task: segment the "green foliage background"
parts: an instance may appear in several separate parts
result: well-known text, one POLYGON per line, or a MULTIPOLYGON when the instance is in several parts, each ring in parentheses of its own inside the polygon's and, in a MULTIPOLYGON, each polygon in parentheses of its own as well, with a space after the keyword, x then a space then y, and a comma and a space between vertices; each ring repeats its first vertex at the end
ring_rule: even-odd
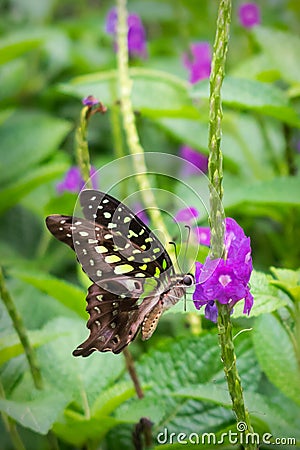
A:
MULTIPOLYGON (((153 338, 147 344, 138 340, 131 346, 140 379, 146 394, 144 400, 137 400, 121 355, 94 354, 88 359, 73 358, 70 353, 87 335, 85 305, 86 280, 80 275, 73 252, 53 239, 45 228, 44 217, 51 213, 72 214, 77 195, 69 193, 58 196, 55 186, 74 162, 74 132, 80 114, 82 97, 91 94, 99 98, 109 109, 106 116, 92 118, 89 125, 89 139, 92 163, 98 169, 116 157, 112 109, 118 96, 118 77, 111 37, 105 33, 105 17, 113 1, 0 0, 0 17, 0 251, 8 288, 15 302, 36 352, 44 383, 43 391, 35 390, 23 350, 4 305, 0 303, 0 369, 2 389, 0 410, 14 421, 26 449, 38 450, 51 448, 72 449, 132 449, 132 429, 141 417, 149 417, 153 423, 154 447, 180 449, 183 444, 159 445, 154 438, 167 426, 169 433, 221 433, 236 428, 221 364, 215 328, 190 307, 185 315, 180 304, 163 318, 153 338)), ((239 368, 247 404, 255 430, 261 434, 269 432, 275 437, 295 437, 300 449, 300 352, 299 285, 300 227, 299 128, 300 62, 300 6, 297 0, 260 1, 262 24, 249 32, 239 25, 237 11, 240 2, 233 2, 232 26, 226 78, 223 89, 224 115, 222 148, 224 156, 224 205, 226 215, 234 217, 251 237, 255 271, 251 280, 255 304, 250 318, 244 318, 240 305, 234 311, 235 332, 252 328, 235 339, 239 368)), ((140 15, 146 27, 149 57, 145 60, 131 60, 131 74, 134 81, 132 99, 140 135, 145 150, 178 154, 180 144, 185 144, 207 154, 208 84, 206 79, 191 87, 181 59, 192 41, 205 40, 213 44, 218 1, 157 0, 129 1, 129 10, 140 15)), ((0 426, 0 449, 11 450, 12 444, 3 422, 0 426)), ((198 192, 205 190, 206 179, 195 177, 187 181, 198 192)), ((182 196, 180 184, 172 183, 168 189, 182 196)), ((222 448, 238 448, 226 442, 222 448)))

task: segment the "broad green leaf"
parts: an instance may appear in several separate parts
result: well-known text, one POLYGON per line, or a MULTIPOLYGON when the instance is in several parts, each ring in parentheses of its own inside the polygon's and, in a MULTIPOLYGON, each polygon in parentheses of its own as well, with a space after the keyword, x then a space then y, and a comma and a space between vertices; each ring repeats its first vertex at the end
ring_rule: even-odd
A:
MULTIPOLYGON (((10 359, 24 353, 24 349, 16 333, 0 337, 0 364, 4 363, 10 359)), ((48 342, 58 337, 61 334, 57 333, 45 332, 43 330, 39 331, 29 331, 28 334, 29 341, 33 348, 36 348, 43 345, 48 342)))
POLYGON ((258 26, 260 27, 254 27, 252 31, 254 37, 257 43, 266 54, 274 67, 280 74, 282 79, 290 83, 300 83, 300 65, 299 61, 300 47, 300 37, 285 31, 258 26))
POLYGON ((217 385, 213 385, 209 383, 202 383, 204 384, 194 385, 188 386, 187 388, 181 389, 172 394, 176 397, 193 398, 198 400, 211 402, 228 408, 232 407, 230 399, 229 392, 225 390, 221 387, 217 385))
MULTIPOLYGON (((261 119, 261 123, 254 117, 248 114, 232 112, 227 111, 224 117, 222 139, 222 151, 226 166, 235 172, 240 174, 248 179, 265 179, 274 176, 276 172, 284 167, 284 152, 285 144, 282 135, 282 129, 280 125, 272 119, 266 117, 261 119), (266 146, 266 140, 269 146, 266 146), (262 126, 264 131, 262 134, 262 126)), ((155 118, 155 123, 182 143, 207 154, 208 142, 208 125, 207 120, 195 120, 176 118, 155 118)))
MULTIPOLYGON (((240 78, 240 79, 228 76, 224 80, 222 91, 222 102, 229 106, 240 109, 247 109, 260 112, 280 120, 294 126, 300 126, 299 118, 296 112, 289 103, 288 98, 283 91, 276 87, 268 84, 253 80, 240 78)), ((191 94, 194 99, 207 99, 209 95, 209 80, 204 80, 194 85, 191 89, 191 94)))
POLYGON ((271 281, 273 285, 281 289, 289 295, 293 299, 300 302, 300 270, 295 270, 283 269, 272 267, 271 271, 277 279, 271 281))
POLYGON ((298 194, 300 191, 300 177, 275 177, 270 180, 251 182, 233 176, 224 180, 224 199, 223 203, 225 208, 235 208, 254 204, 261 205, 272 205, 277 206, 281 204, 286 206, 289 205, 300 206, 300 197, 298 194))
POLYGON ((47 182, 55 179, 63 174, 67 170, 68 166, 64 163, 49 163, 43 167, 31 169, 26 175, 19 178, 15 182, 10 184, 6 187, 0 191, 0 213, 2 213, 13 206, 18 202, 26 195, 34 189, 39 186, 47 182))
POLYGON ((18 278, 51 296, 73 311, 81 317, 87 320, 87 314, 85 310, 85 303, 86 291, 81 288, 61 279, 59 279, 44 273, 35 271, 35 272, 18 271, 12 270, 12 275, 18 278))
MULTIPOLYGON (((250 317, 272 312, 286 305, 289 301, 288 297, 271 284, 272 278, 261 272, 254 271, 252 273, 250 282, 251 288, 251 292, 254 298, 254 302, 253 306, 251 310, 250 317)), ((239 317, 244 316, 243 311, 244 302, 240 301, 235 305, 234 310, 233 317, 239 317)))
POLYGON ((0 164, 1 178, 1 184, 2 186, 11 181, 16 181, 20 184, 20 179, 24 178, 29 169, 44 161, 54 152, 70 130, 70 125, 67 121, 49 116, 39 112, 29 112, 20 110, 12 115, 0 126, 0 135, 1 145, 3 150, 0 164))
MULTIPOLYGON (((161 430, 161 426, 167 426, 170 431, 175 431, 179 429, 184 432, 194 431, 193 429, 196 423, 198 432, 207 431, 207 423, 212 427, 222 427, 222 424, 228 424, 233 418, 232 412, 209 402, 202 402, 176 397, 171 395, 179 390, 198 383, 217 387, 221 390, 227 391, 222 365, 220 359, 217 335, 204 335, 197 338, 187 338, 166 344, 159 350, 153 351, 147 355, 136 365, 139 377, 142 382, 151 386, 147 393, 147 398, 153 398, 153 403, 163 399, 165 412, 162 421, 155 421, 154 432, 161 430)), ((244 389, 254 389, 260 377, 255 361, 253 350, 242 335, 236 341, 239 371, 243 381, 244 389)), ((126 406, 122 404, 121 411, 126 406)))
MULTIPOLYGON (((192 103, 188 95, 187 88, 187 83, 179 78, 165 72, 148 69, 138 68, 133 68, 129 70, 133 81, 132 96, 132 100, 134 109, 149 117, 163 117, 165 116, 199 118, 199 113, 192 103)), ((61 92, 82 98, 88 95, 93 95, 106 105, 111 105, 118 97, 116 90, 116 81, 117 75, 116 71, 108 71, 79 77, 75 78, 67 84, 60 85, 59 88, 61 92)))
POLYGON ((4 64, 37 47, 42 43, 42 38, 40 37, 29 36, 25 34, 23 36, 20 32, 6 37, 0 40, 0 64, 4 64))
POLYGON ((90 408, 101 393, 115 383, 124 369, 124 362, 123 355, 116 355, 109 353, 103 353, 95 352, 89 358, 73 357, 71 352, 82 342, 88 337, 89 332, 86 327, 86 322, 82 320, 75 320, 65 317, 61 317, 48 322, 44 329, 54 332, 59 332, 63 335, 54 341, 36 350, 44 379, 51 386, 55 387, 60 390, 69 392, 73 399, 81 410, 85 410, 85 402, 87 402, 90 408))
POLYGON ((96 399, 91 409, 91 416, 95 417, 107 415, 114 411, 114 410, 128 399, 133 397, 136 395, 135 390, 131 382, 121 382, 114 385, 102 392, 96 399))
POLYGON ((95 418, 86 418, 77 414, 72 413, 67 410, 62 421, 54 423, 53 432, 64 441, 77 447, 83 447, 86 442, 94 439, 97 442, 101 441, 109 430, 117 426, 118 424, 124 422, 111 417, 102 416, 95 418))
POLYGON ((256 320, 254 330, 252 334, 254 346, 261 368, 266 374, 270 381, 288 397, 300 405, 300 400, 299 367, 296 354, 291 339, 283 325, 271 314, 261 316, 256 320))
POLYGON ((13 401, 13 400, 0 399, 0 410, 11 417, 23 426, 41 434, 46 434, 52 427, 57 418, 63 411, 70 399, 61 391, 53 390, 45 394, 44 393, 38 397, 30 401, 24 402, 13 401))
POLYGON ((154 119, 158 126, 160 127, 176 138, 183 143, 201 151, 208 153, 208 123, 201 122, 198 120, 179 118, 172 117, 174 118, 156 118, 154 119))
POLYGON ((279 390, 276 393, 270 396, 255 392, 251 393, 245 392, 245 401, 251 417, 265 421, 265 427, 263 431, 266 432, 268 427, 273 436, 272 441, 276 437, 282 438, 285 437, 296 437, 299 442, 300 438, 300 407, 293 402, 288 398, 281 394, 279 390))
POLYGON ((155 398, 155 400, 147 395, 141 399, 135 399, 131 403, 127 403, 123 404, 116 413, 116 417, 120 420, 125 420, 132 423, 138 423, 142 417, 146 417, 154 423, 159 423, 163 418, 165 414, 165 399, 155 398))

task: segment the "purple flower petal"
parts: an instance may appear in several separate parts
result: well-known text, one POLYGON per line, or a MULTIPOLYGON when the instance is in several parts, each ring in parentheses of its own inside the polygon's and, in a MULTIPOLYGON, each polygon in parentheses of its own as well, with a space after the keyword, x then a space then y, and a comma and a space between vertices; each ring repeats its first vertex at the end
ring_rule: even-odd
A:
POLYGON ((243 313, 249 315, 253 305, 254 300, 252 294, 251 294, 249 289, 248 289, 245 297, 244 304, 243 313))
POLYGON ((238 12, 239 18, 239 20, 242 26, 249 29, 261 23, 260 10, 259 6, 255 3, 251 2, 240 5, 238 12))
POLYGON ((190 71, 189 81, 193 84, 205 78, 209 78, 211 69, 211 53, 210 46, 208 42, 198 42, 190 45, 190 51, 192 56, 192 60, 187 53, 183 55, 183 65, 190 71))
POLYGON ((90 95, 82 99, 82 104, 85 106, 92 107, 98 104, 99 104, 99 100, 94 97, 95 96, 90 95))
POLYGON ((185 177, 193 175, 199 175, 199 168, 203 173, 207 173, 208 167, 208 160, 207 156, 196 150, 188 146, 181 146, 179 153, 180 157, 188 161, 189 163, 183 165, 181 173, 185 177))
POLYGON ((197 240, 201 245, 210 246, 210 228, 208 227, 194 227, 193 230, 197 237, 197 240))
POLYGON ((135 203, 132 208, 132 209, 138 218, 139 217, 141 221, 147 225, 149 224, 149 218, 144 208, 141 203, 135 203))
POLYGON ((175 218, 174 216, 175 221, 180 222, 187 223, 192 221, 196 219, 199 215, 199 213, 197 209, 193 207, 189 207, 180 210, 176 213, 175 218))
MULTIPOLYGON (((135 56, 143 58, 147 58, 146 33, 142 21, 138 15, 132 13, 129 14, 127 19, 128 29, 128 48, 129 54, 135 56)), ((118 17, 116 8, 112 8, 108 13, 106 19, 106 33, 113 35, 116 39, 118 17)), ((117 47, 116 40, 114 40, 114 50, 117 51, 117 47)))
POLYGON ((248 285, 252 270, 252 263, 250 242, 250 238, 246 237, 243 230, 234 219, 228 218, 225 221, 226 228, 224 239, 226 251, 226 259, 219 259, 211 260, 208 256, 204 264, 196 262, 195 279, 196 283, 193 299, 196 308, 206 305, 205 312, 206 317, 215 322, 217 308, 214 306, 216 301, 222 304, 228 304, 232 307, 237 302, 244 299, 244 313, 249 314, 253 304, 253 298, 248 285))
POLYGON ((217 306, 216 305, 214 301, 211 301, 207 303, 205 309, 205 318, 215 323, 217 322, 218 312, 217 306))
MULTIPOLYGON (((78 193, 84 187, 85 183, 81 176, 80 169, 76 166, 72 166, 66 173, 64 178, 61 182, 57 183, 56 188, 57 192, 60 194, 66 191, 73 193, 78 193)), ((90 174, 92 178, 92 182, 93 188, 97 189, 97 182, 95 174, 96 174, 96 169, 92 167, 90 174)))
POLYGON ((105 30, 108 34, 115 35, 117 30, 117 25, 118 19, 117 12, 116 8, 112 8, 108 13, 106 17, 106 21, 105 30))

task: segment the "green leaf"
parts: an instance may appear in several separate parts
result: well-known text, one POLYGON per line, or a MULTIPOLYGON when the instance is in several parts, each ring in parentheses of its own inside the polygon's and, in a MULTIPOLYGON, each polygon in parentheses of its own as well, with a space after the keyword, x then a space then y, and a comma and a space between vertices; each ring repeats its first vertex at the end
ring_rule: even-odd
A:
POLYGON ((271 269, 272 274, 278 279, 271 281, 273 285, 277 287, 287 293, 290 297, 296 301, 300 301, 300 269, 296 270, 281 269, 273 267, 271 269))
MULTIPOLYGON (((233 78, 228 75, 224 80, 222 91, 222 102, 225 104, 234 108, 257 111, 275 118, 294 126, 300 126, 299 118, 295 110, 290 106, 288 98, 284 92, 278 88, 274 86, 254 80, 233 78)), ((194 99, 208 99, 209 95, 209 80, 204 80, 194 85, 191 89, 191 94, 194 99)))
MULTIPOLYGON (((219 354, 219 349, 217 341, 217 335, 207 335, 196 338, 186 338, 173 342, 169 342, 159 350, 153 351, 144 357, 137 365, 138 374, 143 383, 150 384, 151 388, 147 391, 147 398, 153 398, 153 403, 163 400, 165 404, 164 408, 165 412, 162 421, 155 420, 155 431, 160 430, 162 426, 167 426, 170 432, 178 430, 185 432, 192 432, 197 422, 197 432, 205 432, 209 423, 211 428, 216 427, 222 427, 222 424, 228 424, 233 418, 232 413, 221 406, 217 406, 211 402, 190 400, 185 398, 174 397, 173 394, 192 385, 196 384, 216 386, 221 391, 227 392, 227 387, 224 378, 224 374, 219 354)), ((255 362, 254 354, 249 342, 241 335, 236 343, 238 358, 238 366, 245 390, 254 389, 258 382, 260 375, 255 362)))
POLYGON ((123 355, 114 355, 110 353, 102 353, 96 352, 88 358, 76 358, 72 355, 72 351, 82 342, 86 339, 89 332, 86 327, 86 322, 82 320, 76 320, 64 317, 60 317, 47 323, 45 329, 54 332, 59 332, 63 335, 54 341, 36 350, 43 377, 48 384, 59 390, 69 392, 80 409, 85 410, 85 402, 87 402, 90 409, 100 394, 114 384, 124 369, 124 364, 123 355))
POLYGON ((87 319, 87 314, 85 310, 85 303, 86 291, 77 286, 71 284, 66 281, 59 279, 44 273, 35 271, 35 272, 12 270, 11 273, 16 277, 31 285, 56 299, 68 308, 75 312, 82 318, 87 319))
MULTIPOLYGON (((0 365, 11 359, 25 352, 22 345, 19 340, 19 338, 16 333, 12 334, 6 335, 4 337, 0 337, 0 365)), ((57 333, 45 332, 42 330, 38 331, 28 331, 28 337, 32 347, 36 348, 45 344, 53 339, 57 338, 61 334, 57 333)))
POLYGON ((300 177, 290 177, 275 177, 269 180, 261 181, 250 183, 247 180, 243 180, 239 178, 231 177, 224 180, 224 207, 227 208, 237 207, 254 204, 285 205, 293 205, 300 206, 300 197, 298 194, 300 191, 300 177))
POLYGON ((17 401, 0 399, 0 410, 15 420, 23 426, 41 434, 46 434, 52 427, 57 418, 63 411, 66 405, 69 401, 69 398, 62 392, 54 390, 45 394, 44 394, 33 400, 25 402, 19 402, 17 401))
POLYGON ((155 398, 155 402, 152 397, 147 397, 147 396, 141 399, 135 399, 130 403, 126 403, 122 405, 116 413, 116 417, 120 420, 125 420, 130 423, 138 423, 142 417, 146 417, 154 423, 158 423, 161 422, 165 414, 165 403, 164 399, 155 398))
POLYGON ((227 408, 232 408, 229 392, 223 389, 222 387, 208 383, 204 383, 197 385, 193 385, 183 389, 180 389, 173 394, 172 395, 185 398, 193 398, 198 400, 211 402, 215 404, 223 406, 227 408))
POLYGON ((12 115, 4 122, 0 128, 0 139, 3 150, 0 165, 1 175, 1 186, 5 185, 10 181, 18 180, 23 178, 28 170, 33 167, 44 161, 54 152, 70 130, 70 125, 67 121, 49 116, 39 112, 18 111, 12 115))
POLYGON ((29 172, 24 176, 19 177, 16 181, 10 184, 5 188, 0 191, 0 213, 2 213, 13 206, 18 202, 25 196, 34 189, 39 186, 47 182, 55 179, 63 174, 67 170, 68 166, 64 163, 49 163, 43 167, 38 168, 34 169, 29 172))
POLYGON ((300 405, 299 368, 294 348, 289 336, 286 330, 276 317, 270 314, 260 316, 256 321, 254 330, 252 334, 254 346, 261 368, 266 374, 271 382, 287 396, 300 405))
POLYGON ((29 36, 24 33, 24 36, 20 33, 16 33, 6 37, 0 40, 0 64, 4 64, 37 47, 42 43, 42 37, 37 37, 29 36))
MULTIPOLYGON (((284 293, 279 291, 276 287, 271 284, 272 278, 264 273, 253 270, 250 282, 251 288, 251 292, 254 298, 254 302, 253 306, 251 310, 250 317, 272 312, 286 305, 289 301, 288 297, 284 293)), ((235 305, 234 310, 233 317, 245 317, 243 310, 244 302, 240 301, 235 305)))
POLYGON ((266 54, 273 66, 280 74, 282 79, 290 83, 300 83, 300 65, 299 61, 300 47, 300 37, 285 31, 258 26, 260 27, 254 27, 252 31, 254 37, 256 41, 266 54))
POLYGON ((197 120, 178 118, 156 118, 153 120, 157 123, 159 127, 163 129, 183 143, 201 151, 208 153, 208 123, 197 120))
POLYGON ((107 415, 114 411, 114 410, 128 399, 134 397, 136 393, 134 388, 131 382, 122 382, 112 386, 101 393, 96 399, 91 409, 91 416, 95 417, 107 415))
MULTIPOLYGON (((161 117, 165 116, 199 118, 199 113, 192 103, 188 95, 187 88, 187 83, 177 77, 165 72, 141 68, 133 68, 129 70, 133 81, 132 100, 134 109, 140 112, 147 117, 161 117)), ((106 105, 111 105, 117 98, 116 89, 117 71, 108 71, 74 78, 69 84, 63 84, 58 87, 61 92, 82 98, 88 95, 93 95, 101 100, 106 105)))
POLYGON ((297 405, 288 398, 283 395, 278 391, 269 396, 254 392, 249 393, 245 392, 245 400, 247 408, 250 412, 251 417, 265 422, 265 427, 262 432, 266 432, 269 429, 273 436, 271 440, 273 442, 275 437, 283 438, 284 437, 296 437, 299 441, 300 437, 300 410, 299 405, 297 405))
POLYGON ((93 439, 98 442, 102 440, 107 432, 118 425, 121 422, 112 417, 105 417, 105 416, 89 419, 77 414, 71 413, 67 410, 64 417, 63 421, 55 423, 53 429, 54 433, 64 441, 77 447, 82 447, 88 441, 93 439))

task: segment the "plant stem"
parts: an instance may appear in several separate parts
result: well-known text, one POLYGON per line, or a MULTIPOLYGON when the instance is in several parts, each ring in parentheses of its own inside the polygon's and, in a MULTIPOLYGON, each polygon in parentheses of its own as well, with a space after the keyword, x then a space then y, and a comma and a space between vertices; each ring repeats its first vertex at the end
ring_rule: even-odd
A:
POLYGON ((1 266, 0 269, 0 294, 2 298, 4 304, 11 318, 14 327, 19 337, 21 343, 24 349, 25 353, 30 369, 35 386, 38 390, 43 388, 42 378, 41 373, 39 368, 34 350, 30 343, 27 333, 26 329, 10 294, 6 287, 4 278, 1 266))
MULTIPOLYGON (((231 7, 231 0, 220 0, 217 23, 210 80, 210 101, 209 124, 209 158, 210 200, 211 244, 211 260, 224 255, 224 229, 223 212, 221 203, 223 196, 223 188, 222 184, 223 176, 221 141, 222 108, 221 99, 221 88, 225 72, 225 64, 229 38, 231 7)), ((245 426, 244 436, 246 444, 244 446, 245 449, 251 450, 257 447, 252 444, 247 444, 247 434, 254 432, 250 423, 249 414, 245 407, 241 383, 236 364, 236 357, 233 343, 232 332, 232 325, 230 315, 230 309, 228 305, 218 304, 218 324, 219 342, 221 349, 221 358, 223 362, 226 377, 234 411, 238 423, 244 422, 245 426)))
POLYGON ((127 369, 134 385, 138 398, 143 398, 144 396, 137 374, 132 356, 128 348, 123 349, 123 354, 125 358, 126 366, 127 369))
MULTIPOLYGON (((18 450, 26 450, 20 437, 17 429, 14 420, 9 417, 6 413, 2 412, 1 413, 1 414, 5 428, 10 435, 13 444, 15 449, 18 450)), ((0 381, 0 398, 5 399, 5 392, 2 384, 0 381)))
POLYGON ((77 163, 80 169, 81 175, 88 189, 92 189, 92 183, 90 177, 90 172, 91 168, 87 137, 87 127, 89 108, 86 106, 82 108, 80 116, 80 122, 76 131, 75 139, 76 143, 76 153, 77 163))
MULTIPOLYGON (((137 176, 137 181, 142 197, 145 206, 149 207, 149 215, 154 225, 162 231, 167 243, 172 240, 163 221, 159 210, 147 176, 147 169, 144 155, 144 151, 140 143, 136 127, 136 123, 131 100, 132 82, 129 76, 128 61, 127 32, 127 17, 126 0, 117 0, 118 21, 117 44, 118 48, 117 57, 121 102, 121 109, 124 129, 129 150, 134 157, 133 162, 137 176)), ((173 253, 172 247, 169 253, 173 253)))

